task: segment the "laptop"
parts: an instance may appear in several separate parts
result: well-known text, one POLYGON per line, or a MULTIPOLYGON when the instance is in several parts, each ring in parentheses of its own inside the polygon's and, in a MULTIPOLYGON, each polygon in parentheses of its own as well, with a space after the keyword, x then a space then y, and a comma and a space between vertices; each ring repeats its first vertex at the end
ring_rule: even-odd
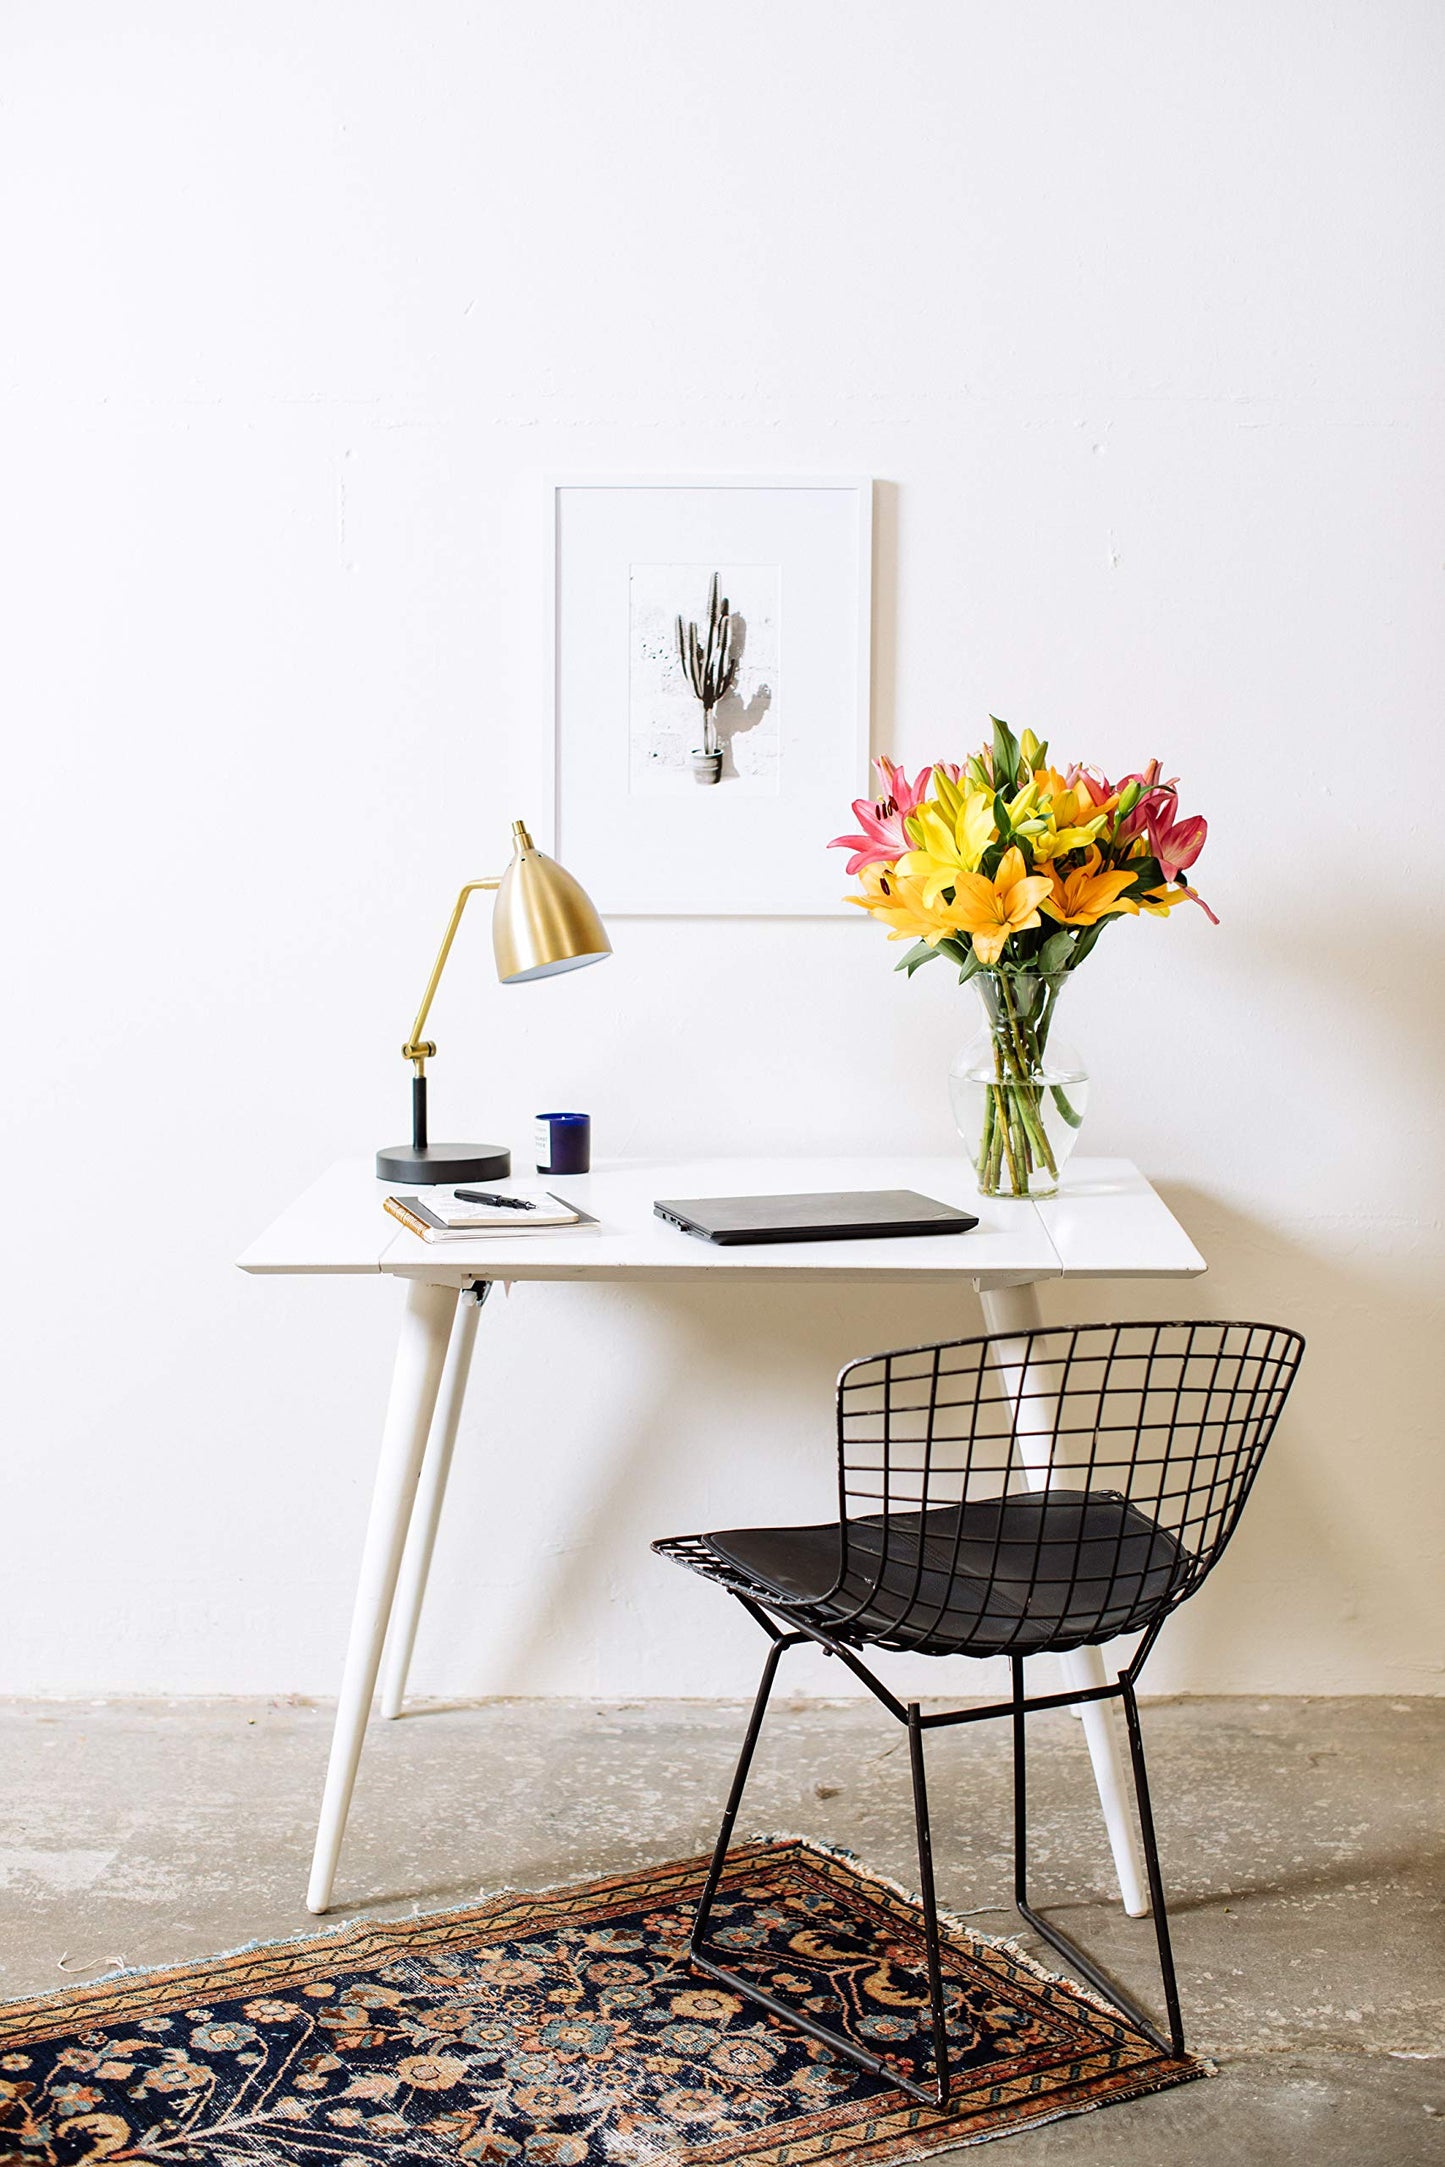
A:
POLYGON ((907 1189, 871 1192, 834 1192, 713 1198, 656 1200, 655 1214, 687 1234, 721 1245, 777 1243, 965 1233, 978 1224, 977 1216, 907 1189))

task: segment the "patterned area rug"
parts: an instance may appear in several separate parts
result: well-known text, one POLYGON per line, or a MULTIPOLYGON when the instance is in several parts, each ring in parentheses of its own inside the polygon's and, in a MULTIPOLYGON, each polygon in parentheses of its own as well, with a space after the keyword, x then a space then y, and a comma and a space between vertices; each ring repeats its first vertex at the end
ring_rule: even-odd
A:
MULTIPOLYGON (((75 2162, 194 2162, 239 2167, 429 2167, 438 2162, 517 2162, 519 2167, 798 2167, 903 2161, 1145 2093, 1203 2073, 1200 2063, 1168 2059, 1117 2015, 1012 1949, 951 1926, 945 1953, 956 2076, 949 2111, 925 2108, 686 1968, 686 1934, 705 1861, 689 1860, 544 1894, 507 1895, 465 1911, 371 1924, 0 2008, 0 2161, 66 2167, 75 2162)), ((737 1846, 713 1920, 727 1962, 854 2034, 874 2050, 920 2070, 927 2051, 922 1936, 916 1909, 847 1859, 788 1840, 737 1846)))

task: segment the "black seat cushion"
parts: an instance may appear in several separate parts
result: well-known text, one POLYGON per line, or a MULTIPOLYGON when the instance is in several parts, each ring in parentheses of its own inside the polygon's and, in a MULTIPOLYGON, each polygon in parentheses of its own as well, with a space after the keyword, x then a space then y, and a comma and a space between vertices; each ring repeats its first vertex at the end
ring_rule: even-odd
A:
POLYGON ((728 1530, 709 1534, 702 1541, 722 1565, 847 1639, 948 1652, 983 1653, 1071 1646, 1144 1627, 1166 1604, 1192 1562, 1170 1534, 1115 1491, 1092 1492, 1052 1488, 911 1512, 849 1519, 845 1563, 839 1522, 802 1527, 728 1530))

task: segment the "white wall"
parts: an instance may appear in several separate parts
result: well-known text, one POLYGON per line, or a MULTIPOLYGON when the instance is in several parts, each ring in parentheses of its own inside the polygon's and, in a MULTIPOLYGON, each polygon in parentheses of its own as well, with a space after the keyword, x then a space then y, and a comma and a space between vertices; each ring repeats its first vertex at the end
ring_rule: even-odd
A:
MULTIPOLYGON (((1310 1334, 1309 1363, 1233 1554, 1155 1658, 1156 1689, 1433 1691, 1441 1637, 1439 722, 1445 565, 1441 10, 1399 1, 984 6, 945 0, 668 0, 112 6, 12 0, 0 20, 6 936, 3 1688, 328 1691, 336 1680, 398 1300, 390 1285, 247 1282, 229 1259, 324 1164, 405 1132, 406 1073, 396 1050, 454 887, 497 862, 511 815, 538 807, 543 714, 536 476, 543 470, 872 471, 878 489, 876 743, 911 761, 960 752, 994 710, 1116 770, 1158 752, 1214 829, 1200 881, 1220 913, 1112 931, 1070 998, 1097 1081, 1087 1146, 1132 1154, 1158 1181, 1214 1267, 1189 1291, 1097 1290, 1089 1312, 1268 1315, 1310 1334)), ((831 1373, 848 1354, 976 1322, 938 1296, 526 1290, 489 1316, 415 1682, 433 1692, 742 1692, 757 1651, 715 1595, 650 1559, 646 1537, 752 1513, 807 1514, 829 1496, 831 1373)), ((605 1152, 953 1146, 943 1075, 972 1019, 943 971, 904 985, 866 923, 622 922, 608 968, 502 996, 472 926, 435 1012, 438 1128, 522 1139, 542 1102, 590 1106, 605 1152)))

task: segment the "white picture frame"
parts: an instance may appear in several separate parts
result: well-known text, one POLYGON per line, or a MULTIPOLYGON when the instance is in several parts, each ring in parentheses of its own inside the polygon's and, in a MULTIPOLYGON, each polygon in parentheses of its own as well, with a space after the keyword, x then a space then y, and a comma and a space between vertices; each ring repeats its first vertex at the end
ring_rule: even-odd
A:
POLYGON ((845 916, 841 862, 826 844, 849 826, 851 802, 869 787, 873 482, 866 477, 548 476, 554 848, 607 916, 845 916), (697 780, 703 713, 677 649, 677 617, 706 635, 710 582, 718 573, 736 668, 728 697, 715 709, 718 781, 697 780))

